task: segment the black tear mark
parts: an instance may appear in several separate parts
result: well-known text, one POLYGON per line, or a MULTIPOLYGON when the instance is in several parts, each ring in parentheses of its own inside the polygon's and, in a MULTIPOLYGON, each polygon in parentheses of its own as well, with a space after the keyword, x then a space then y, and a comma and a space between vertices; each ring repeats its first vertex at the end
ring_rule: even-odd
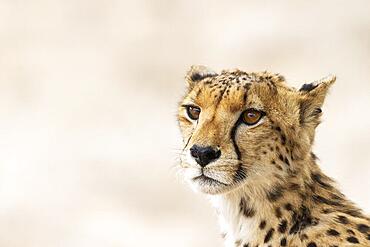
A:
MULTIPOLYGON (((237 155, 237 159, 240 160, 241 160, 241 153, 236 141, 236 133, 238 126, 242 123, 241 116, 234 125, 231 130, 231 134, 230 132, 232 143, 233 143, 234 149, 237 155)), ((244 104, 246 103, 248 91, 250 87, 250 84, 245 84, 244 87, 245 90, 243 98, 244 104)))
POLYGON ((241 122, 242 122, 240 118, 238 120, 233 127, 231 131, 231 138, 234 148, 235 152, 237 155, 237 159, 240 160, 241 160, 241 153, 236 141, 236 131, 241 122))

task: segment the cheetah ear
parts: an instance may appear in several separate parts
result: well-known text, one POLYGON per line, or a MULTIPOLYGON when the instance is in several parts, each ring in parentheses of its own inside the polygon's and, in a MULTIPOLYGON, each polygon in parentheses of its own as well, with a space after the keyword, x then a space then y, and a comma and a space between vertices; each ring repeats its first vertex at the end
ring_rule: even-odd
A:
POLYGON ((304 84, 299 90, 300 98, 300 121, 301 125, 309 124, 313 124, 315 128, 319 124, 322 111, 321 108, 324 102, 326 96, 331 85, 335 82, 336 78, 333 74, 314 82, 308 84, 304 84))
POLYGON ((196 83, 204 79, 204 78, 217 76, 218 74, 214 71, 204 66, 200 65, 193 65, 187 73, 186 78, 187 85, 189 89, 192 89, 196 83))

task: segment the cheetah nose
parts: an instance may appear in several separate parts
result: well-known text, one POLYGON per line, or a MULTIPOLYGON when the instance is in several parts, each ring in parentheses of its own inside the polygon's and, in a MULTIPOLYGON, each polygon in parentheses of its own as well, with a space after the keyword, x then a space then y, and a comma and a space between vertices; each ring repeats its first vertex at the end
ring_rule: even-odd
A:
POLYGON ((197 163, 202 167, 204 167, 213 161, 217 159, 221 156, 221 151, 219 150, 217 150, 209 146, 205 147, 201 147, 197 145, 193 145, 190 149, 190 153, 192 157, 194 157, 197 163))

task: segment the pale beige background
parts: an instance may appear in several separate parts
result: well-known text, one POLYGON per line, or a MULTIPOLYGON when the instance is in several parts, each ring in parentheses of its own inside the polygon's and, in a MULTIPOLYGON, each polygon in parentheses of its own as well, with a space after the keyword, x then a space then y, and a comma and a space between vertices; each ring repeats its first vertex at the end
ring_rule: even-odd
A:
POLYGON ((0 247, 35 247, 74 246, 78 247, 195 246, 222 246, 212 209, 204 197, 193 193, 175 177, 176 151, 181 145, 175 117, 177 103, 183 91, 183 75, 191 64, 206 64, 217 70, 238 67, 247 70, 269 70, 282 73, 294 86, 332 73, 337 74, 338 80, 327 101, 323 123, 319 128, 315 150, 321 160, 322 168, 339 182, 344 192, 363 208, 370 212, 370 20, 370 1, 236 1, 201 1, 141 0, 137 1, 61 0, 0 0, 0 247))

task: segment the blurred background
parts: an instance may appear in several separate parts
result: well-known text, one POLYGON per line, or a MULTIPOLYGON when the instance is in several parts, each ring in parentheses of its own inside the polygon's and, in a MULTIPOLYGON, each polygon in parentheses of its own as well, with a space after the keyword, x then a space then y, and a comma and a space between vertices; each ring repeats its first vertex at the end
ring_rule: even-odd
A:
POLYGON ((102 246, 106 247, 167 246, 188 247, 223 246, 213 210, 203 195, 193 193, 176 175, 177 151, 182 146, 176 120, 177 103, 184 92, 184 74, 191 64, 205 64, 216 70, 236 67, 250 71, 269 70, 283 74, 291 85, 297 86, 333 73, 338 77, 325 106, 323 123, 319 128, 314 150, 319 157, 323 170, 338 181, 343 191, 361 207, 370 213, 370 115, 370 1, 358 1, 238 1, 140 0, 134 1, 104 0, 0 0, 0 247, 102 246))

